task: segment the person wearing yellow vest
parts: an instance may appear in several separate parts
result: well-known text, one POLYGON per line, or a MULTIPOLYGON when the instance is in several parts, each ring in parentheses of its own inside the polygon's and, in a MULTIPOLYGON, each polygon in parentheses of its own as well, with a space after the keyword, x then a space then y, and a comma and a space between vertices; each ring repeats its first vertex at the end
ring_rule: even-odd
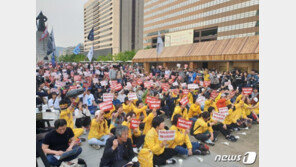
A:
MULTIPOLYGON (((126 115, 125 120, 122 124, 122 126, 127 126, 129 130, 128 131, 128 138, 130 138, 132 142, 132 144, 136 145, 137 148, 139 148, 144 144, 144 140, 145 136, 141 134, 141 130, 138 128, 140 127, 132 129, 130 125, 131 123, 131 119, 136 119, 136 116, 134 112, 130 112, 126 115)), ((139 150, 135 151, 138 152, 138 151, 139 150)))
POLYGON ((186 106, 187 105, 182 105, 180 102, 178 107, 177 105, 174 110, 174 112, 171 118, 171 122, 173 119, 174 115, 178 114, 182 115, 183 118, 187 120, 189 120, 188 113, 186 106))
POLYGON ((129 98, 127 97, 125 97, 124 102, 123 104, 122 102, 123 110, 126 114, 127 114, 132 111, 133 107, 133 105, 131 101, 127 99, 129 98))
POLYGON ((152 127, 148 132, 145 137, 144 147, 142 148, 146 148, 150 149, 153 154, 153 164, 156 165, 157 165, 175 164, 177 159, 172 158, 175 154, 176 156, 176 152, 174 149, 170 148, 166 148, 167 142, 166 140, 162 141, 160 141, 158 136, 159 130, 164 130, 165 122, 164 124, 164 119, 161 117, 158 116, 154 118, 152 122, 152 127))
POLYGON ((74 105, 78 103, 80 99, 78 97, 74 100, 74 98, 72 99, 74 102, 68 107, 68 103, 67 100, 63 99, 60 102, 60 107, 61 111, 60 115, 60 119, 65 119, 67 123, 67 127, 71 128, 73 130, 74 136, 76 139, 81 136, 84 132, 84 129, 82 128, 74 128, 73 113, 75 108, 74 105))
POLYGON ((153 118, 157 116, 157 112, 156 109, 153 109, 152 112, 149 113, 147 117, 143 120, 143 123, 145 123, 144 130, 143 129, 143 134, 145 134, 150 130, 152 126, 152 122, 153 118))
POLYGON ((198 101, 195 102, 195 103, 191 105, 189 109, 188 116, 189 120, 193 120, 191 121, 195 122, 201 113, 202 113, 200 105, 198 101))
POLYGON ((109 130, 107 122, 104 117, 102 111, 99 110, 95 112, 95 117, 91 122, 90 131, 88 135, 88 142, 93 148, 98 149, 101 147, 99 146, 103 146, 105 145, 107 140, 110 136, 111 135, 109 130))
POLYGON ((247 116, 250 118, 255 122, 259 123, 259 104, 258 99, 256 96, 252 101, 251 103, 253 103, 249 105, 250 115, 247 116))
POLYGON ((204 73, 204 81, 210 81, 210 75, 208 74, 208 70, 205 70, 204 73))
POLYGON ((136 106, 133 106, 133 111, 135 112, 137 119, 140 119, 141 113, 142 115, 143 113, 143 117, 142 116, 143 119, 147 117, 147 113, 146 112, 147 106, 142 103, 144 102, 140 101, 137 101, 136 104, 136 106))
POLYGON ((200 144, 197 142, 191 142, 189 138, 190 129, 182 129, 177 127, 177 123, 179 118, 183 118, 182 117, 180 114, 176 114, 173 119, 171 128, 170 129, 170 130, 174 130, 176 131, 174 140, 168 142, 169 144, 169 148, 171 148, 175 150, 178 154, 183 155, 191 156, 192 155, 205 155, 208 153, 200 150, 199 149, 200 144))
POLYGON ((211 118, 209 112, 204 112, 200 115, 202 116, 195 122, 193 129, 193 134, 196 139, 206 143, 213 146, 217 136, 214 133, 212 127, 215 123, 216 122, 209 122, 211 118))

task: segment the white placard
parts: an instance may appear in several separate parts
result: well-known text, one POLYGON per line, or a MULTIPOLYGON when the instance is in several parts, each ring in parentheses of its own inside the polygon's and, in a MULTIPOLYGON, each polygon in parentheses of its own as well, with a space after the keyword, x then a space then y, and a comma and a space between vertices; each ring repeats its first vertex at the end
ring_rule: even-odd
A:
POLYGON ((137 100, 137 96, 136 93, 129 93, 128 95, 128 99, 131 100, 137 100))
POLYGON ((188 84, 188 89, 198 89, 200 87, 196 84, 188 84))
POLYGON ((225 114, 219 113, 214 111, 212 116, 213 120, 215 120, 219 122, 223 122, 226 116, 225 114))
POLYGON ((103 95, 103 99, 104 103, 106 101, 113 101, 114 97, 114 94, 112 93, 104 93, 103 95))
POLYGON ((159 130, 159 132, 158 136, 160 141, 165 141, 163 140, 169 141, 170 140, 174 140, 175 136, 175 130, 159 130))

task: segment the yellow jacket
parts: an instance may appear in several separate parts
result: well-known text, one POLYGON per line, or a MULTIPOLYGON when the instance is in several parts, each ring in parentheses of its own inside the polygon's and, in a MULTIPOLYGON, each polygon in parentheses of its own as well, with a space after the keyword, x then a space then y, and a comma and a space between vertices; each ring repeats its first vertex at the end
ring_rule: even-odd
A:
POLYGON ((234 119, 234 113, 232 109, 229 109, 228 111, 228 115, 226 117, 223 122, 223 124, 229 125, 235 122, 234 119))
POLYGON ((169 148, 173 148, 173 149, 177 146, 181 146, 185 143, 188 149, 191 149, 192 147, 192 146, 191 142, 187 133, 185 136, 185 130, 179 128, 174 125, 172 125, 170 129, 170 130, 174 130, 176 131, 175 135, 175 139, 171 141, 168 142, 169 146, 169 148))
POLYGON ((112 118, 112 114, 115 110, 115 106, 113 104, 113 108, 109 111, 111 112, 106 113, 105 111, 104 114, 104 118, 108 119, 108 120, 112 118))
POLYGON ((135 112, 136 116, 136 117, 138 120, 141 114, 142 113, 143 113, 145 118, 147 117, 147 113, 146 112, 147 106, 144 106, 141 108, 140 109, 134 106, 133 107, 133 111, 135 112))
POLYGON ((88 136, 88 140, 89 139, 93 138, 100 139, 102 136, 107 135, 110 133, 107 122, 105 119, 101 122, 97 122, 95 118, 91 121, 90 131, 88 136))
POLYGON ((210 127, 208 122, 205 122, 203 118, 199 118, 199 120, 198 118, 196 122, 195 122, 193 130, 194 130, 193 134, 195 135, 198 134, 208 132, 206 131, 213 132, 213 130, 211 126, 210 127))
POLYGON ((123 104, 122 102, 123 110, 126 114, 132 111, 133 109, 133 104, 131 103, 128 105, 127 106, 124 102, 123 104))
MULTIPOLYGON (((137 132, 136 133, 132 133, 132 129, 130 127, 130 122, 127 122, 126 121, 122 122, 123 127, 124 126, 127 126, 129 130, 128 131, 128 136, 132 141, 133 144, 132 134, 133 135, 137 137, 141 135, 141 130, 140 132, 139 128, 137 128, 137 132)), ((133 132, 135 132, 134 130, 133 132)))
POLYGON ((256 106, 255 104, 256 108, 254 109, 253 110, 258 116, 259 112, 259 102, 257 102, 256 106))
POLYGON ((210 107, 214 107, 216 111, 218 111, 216 105, 216 104, 213 100, 209 99, 205 101, 204 107, 204 111, 208 111, 209 106, 210 107))
MULTIPOLYGON (((191 93, 189 92, 187 96, 189 101, 189 104, 193 104, 193 97, 191 93)), ((187 95, 182 95, 184 96, 180 97, 177 99, 175 104, 178 105, 182 98, 186 96, 187 95)))
POLYGON ((234 112, 233 119, 233 123, 236 123, 238 119, 243 118, 247 118, 243 115, 246 115, 243 113, 244 111, 243 109, 244 103, 241 99, 238 104, 237 102, 235 105, 236 110, 234 112))
POLYGON ((200 115, 202 112, 200 106, 196 104, 192 104, 189 109, 188 116, 189 119, 193 117, 194 116, 200 115))
POLYGON ((204 81, 210 81, 209 76, 210 78, 210 75, 206 73, 205 73, 204 77, 204 81))
POLYGON ((161 144, 163 142, 158 139, 158 134, 155 129, 156 128, 151 128, 148 132, 145 137, 144 147, 142 148, 147 148, 151 150, 153 154, 158 155, 162 154, 164 152, 165 146, 162 147, 160 146, 161 144))
POLYGON ((185 107, 184 110, 183 114, 182 114, 182 110, 180 106, 176 106, 174 110, 173 114, 171 118, 171 121, 173 121, 174 115, 178 114, 182 115, 182 117, 187 120, 189 120, 188 113, 187 109, 185 107))
POLYGON ((151 129, 152 125, 152 121, 154 117, 154 115, 152 112, 150 113, 149 114, 143 121, 145 124, 144 131, 143 129, 143 134, 145 134, 151 129))
POLYGON ((64 110, 61 110, 60 117, 60 119, 65 119, 67 123, 67 127, 69 127, 73 129, 74 128, 73 115, 74 109, 73 107, 70 111, 70 107, 64 110))

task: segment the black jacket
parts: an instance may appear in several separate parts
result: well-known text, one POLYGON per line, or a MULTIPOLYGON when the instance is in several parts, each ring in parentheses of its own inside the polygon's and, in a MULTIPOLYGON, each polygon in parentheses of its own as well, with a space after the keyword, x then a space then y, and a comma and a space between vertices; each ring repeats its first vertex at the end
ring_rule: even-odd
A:
MULTIPOLYGON (((118 146, 113 152, 112 148, 113 144, 113 140, 117 138, 118 137, 112 136, 114 137, 111 137, 107 140, 104 151, 102 158, 101 157, 100 167, 112 167, 114 163, 115 161, 116 163, 116 155, 118 151, 118 146)), ((131 139, 130 140, 128 137, 127 142, 123 143, 124 147, 122 148, 124 149, 123 153, 123 157, 121 157, 125 160, 130 161, 134 158, 135 155, 133 151, 131 139)))

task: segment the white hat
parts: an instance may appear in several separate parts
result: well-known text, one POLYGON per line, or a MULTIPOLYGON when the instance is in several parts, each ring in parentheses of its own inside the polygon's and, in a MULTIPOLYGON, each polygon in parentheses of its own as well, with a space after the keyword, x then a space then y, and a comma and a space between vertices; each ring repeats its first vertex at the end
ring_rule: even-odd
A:
POLYGON ((101 111, 102 110, 98 110, 95 112, 95 116, 100 115, 101 111))
POLYGON ((255 102, 258 102, 258 98, 256 96, 254 99, 255 102))

